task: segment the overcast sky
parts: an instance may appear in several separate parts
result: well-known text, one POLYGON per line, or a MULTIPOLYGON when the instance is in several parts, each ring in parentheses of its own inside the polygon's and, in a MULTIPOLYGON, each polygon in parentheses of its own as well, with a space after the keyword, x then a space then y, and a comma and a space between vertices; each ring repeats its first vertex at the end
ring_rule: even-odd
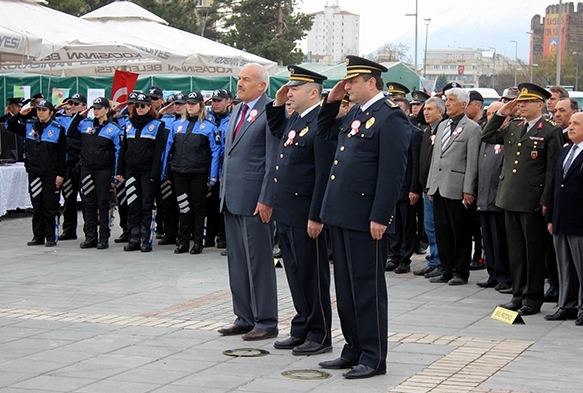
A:
MULTIPOLYGON (((509 40, 518 40, 518 58, 527 59, 530 39, 528 34, 531 18, 536 14, 544 16, 546 7, 551 4, 558 4, 558 0, 491 0, 487 1, 465 0, 418 0, 418 42, 420 59, 425 44, 425 27, 423 19, 430 18, 428 49, 438 49, 457 46, 487 47, 495 47, 499 53, 514 57, 516 45, 509 40), (441 38, 438 42, 432 42, 432 33, 441 38), (480 34, 480 31, 489 31, 485 34, 480 34), (442 34, 451 30, 451 34, 442 34)), ((411 54, 413 58, 414 38, 414 17, 405 17, 406 13, 415 13, 415 0, 338 0, 342 10, 360 14, 361 28, 360 50, 362 55, 369 53, 385 43, 397 40, 406 44, 411 48, 411 54)), ((322 11, 326 3, 333 5, 337 0, 300 0, 300 11, 308 13, 322 11)))

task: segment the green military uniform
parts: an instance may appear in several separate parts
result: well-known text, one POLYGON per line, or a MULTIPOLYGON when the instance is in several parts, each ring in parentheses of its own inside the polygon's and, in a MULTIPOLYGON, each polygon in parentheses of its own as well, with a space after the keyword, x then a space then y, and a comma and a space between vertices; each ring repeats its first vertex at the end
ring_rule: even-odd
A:
MULTIPOLYGON (((505 154, 496 201, 496 205, 505 210, 505 214, 511 273, 513 280, 513 297, 512 302, 517 310, 522 306, 528 306, 537 313, 540 309, 544 298, 545 260, 545 227, 542 206, 546 206, 550 185, 557 155, 562 145, 561 128, 542 116, 528 129, 528 122, 523 118, 517 118, 501 129, 505 117, 496 114, 487 124, 482 135, 482 141, 492 144, 503 144, 505 154)), ((518 100, 543 100, 548 97, 545 90, 538 86, 524 83, 518 87, 522 90, 518 100)))

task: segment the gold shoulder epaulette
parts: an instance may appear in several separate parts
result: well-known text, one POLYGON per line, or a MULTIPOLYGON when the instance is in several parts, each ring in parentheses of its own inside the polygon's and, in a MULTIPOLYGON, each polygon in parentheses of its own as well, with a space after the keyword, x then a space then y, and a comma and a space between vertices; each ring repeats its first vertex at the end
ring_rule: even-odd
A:
POLYGON ((514 121, 522 121, 526 119, 523 117, 517 117, 511 120, 514 121))
POLYGON ((399 105, 392 101, 393 100, 388 99, 387 98, 385 102, 388 104, 386 105, 388 105, 392 108, 399 108, 399 105))
POLYGON ((545 118, 545 121, 553 126, 557 126, 557 124, 551 119, 545 118))

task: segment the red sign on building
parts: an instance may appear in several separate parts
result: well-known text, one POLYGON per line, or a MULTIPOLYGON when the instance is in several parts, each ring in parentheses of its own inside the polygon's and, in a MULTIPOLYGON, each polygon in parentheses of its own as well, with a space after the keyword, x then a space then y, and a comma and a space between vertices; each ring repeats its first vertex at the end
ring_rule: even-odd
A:
POLYGON ((457 71, 458 69, 458 75, 464 75, 465 67, 464 65, 458 65, 457 71))

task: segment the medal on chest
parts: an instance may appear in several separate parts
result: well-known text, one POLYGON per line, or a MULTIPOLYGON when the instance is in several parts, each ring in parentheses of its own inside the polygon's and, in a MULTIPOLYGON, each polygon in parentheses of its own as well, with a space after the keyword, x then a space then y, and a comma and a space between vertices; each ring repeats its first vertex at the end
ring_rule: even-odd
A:
POLYGON ((284 147, 286 147, 293 144, 296 136, 296 131, 294 130, 290 130, 288 134, 286 142, 284 143, 284 147))
POLYGON ((255 120, 258 114, 258 111, 256 109, 252 109, 250 113, 248 118, 247 121, 253 123, 255 120))
POLYGON ((361 122, 358 120, 354 120, 351 124, 351 130, 348 136, 349 137, 353 136, 359 133, 359 127, 361 126, 361 122))

